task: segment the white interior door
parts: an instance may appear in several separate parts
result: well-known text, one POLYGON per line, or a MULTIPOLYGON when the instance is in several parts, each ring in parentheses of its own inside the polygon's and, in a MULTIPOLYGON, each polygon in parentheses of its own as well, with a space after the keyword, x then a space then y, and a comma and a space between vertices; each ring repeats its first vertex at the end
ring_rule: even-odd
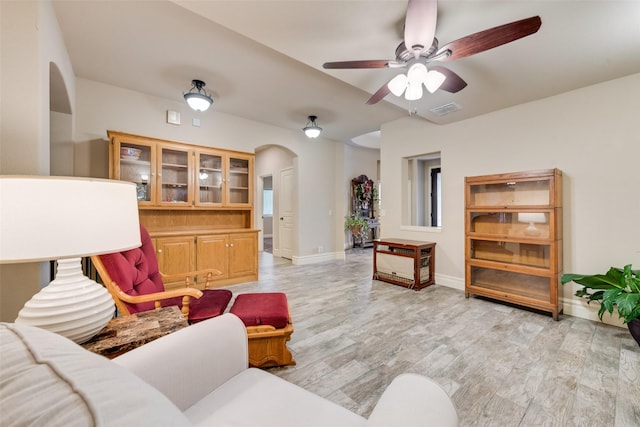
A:
POLYGON ((280 189, 278 197, 279 203, 279 219, 278 223, 279 239, 279 251, 281 257, 291 259, 293 253, 294 231, 294 173, 293 168, 287 168, 280 171, 280 189))

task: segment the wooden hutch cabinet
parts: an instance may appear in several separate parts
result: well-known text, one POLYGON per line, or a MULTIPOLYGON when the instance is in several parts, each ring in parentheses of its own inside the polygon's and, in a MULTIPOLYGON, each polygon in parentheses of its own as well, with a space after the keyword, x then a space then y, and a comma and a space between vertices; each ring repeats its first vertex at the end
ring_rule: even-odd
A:
POLYGON ((549 312, 556 321, 562 309, 559 305, 559 282, 562 271, 562 173, 557 169, 470 177, 465 178, 465 198, 466 202, 465 225, 465 297, 473 294, 549 312))
MULTIPOLYGON (((216 286, 222 286, 256 280, 258 276, 257 249, 258 230, 253 229, 253 174, 254 154, 186 144, 108 130, 110 144, 109 167, 110 178, 134 182, 137 187, 140 221, 148 230, 153 240, 162 273, 173 274, 209 268, 218 269, 224 273, 216 279, 216 286)), ((167 288, 184 284, 166 283, 167 288)))

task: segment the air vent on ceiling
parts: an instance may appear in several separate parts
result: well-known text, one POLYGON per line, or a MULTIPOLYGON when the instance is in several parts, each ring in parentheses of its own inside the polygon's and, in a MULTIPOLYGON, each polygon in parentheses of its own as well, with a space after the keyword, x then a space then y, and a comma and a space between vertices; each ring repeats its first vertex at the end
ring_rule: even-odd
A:
POLYGON ((454 102, 452 102, 436 107, 432 108, 430 111, 439 116, 443 116, 459 110, 462 108, 460 105, 454 102))

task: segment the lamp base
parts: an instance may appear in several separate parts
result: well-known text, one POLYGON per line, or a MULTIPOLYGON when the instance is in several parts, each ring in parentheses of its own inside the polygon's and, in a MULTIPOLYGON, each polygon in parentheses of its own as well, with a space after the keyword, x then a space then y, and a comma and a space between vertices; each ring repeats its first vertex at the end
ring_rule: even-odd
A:
POLYGON ((114 315, 115 309, 113 300, 108 292, 104 287, 84 276, 81 263, 81 258, 70 258, 57 261, 57 269, 56 278, 38 293, 31 298, 20 311, 14 322, 39 327, 60 334, 78 343, 82 343, 89 340, 105 326, 114 315))
POLYGON ((540 234, 540 230, 535 226, 534 222, 530 222, 528 226, 528 227, 525 228, 524 233, 527 236, 539 236, 540 234))

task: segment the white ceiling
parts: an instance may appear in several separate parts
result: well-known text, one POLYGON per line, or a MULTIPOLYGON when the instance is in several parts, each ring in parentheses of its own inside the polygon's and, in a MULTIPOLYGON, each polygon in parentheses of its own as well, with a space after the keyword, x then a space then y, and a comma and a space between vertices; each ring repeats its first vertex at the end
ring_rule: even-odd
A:
POLYGON ((535 15, 541 16, 542 25, 538 33, 485 52, 444 64, 468 82, 468 86, 456 94, 440 91, 413 102, 390 95, 375 106, 365 105, 369 96, 398 72, 391 69, 323 70, 323 62, 366 59, 394 59, 395 48, 401 41, 407 1, 273 0, 246 1, 146 0, 142 1, 52 0, 76 76, 179 101, 194 77, 205 81, 215 99, 214 110, 298 131, 306 124, 308 115, 316 115, 325 137, 350 143, 352 138, 366 146, 376 146, 375 132, 381 124, 412 113, 434 123, 445 124, 597 83, 640 72, 640 0, 440 0, 436 34, 441 46, 466 35, 535 15), (429 109, 455 101, 463 109, 442 117, 434 115, 429 109))

